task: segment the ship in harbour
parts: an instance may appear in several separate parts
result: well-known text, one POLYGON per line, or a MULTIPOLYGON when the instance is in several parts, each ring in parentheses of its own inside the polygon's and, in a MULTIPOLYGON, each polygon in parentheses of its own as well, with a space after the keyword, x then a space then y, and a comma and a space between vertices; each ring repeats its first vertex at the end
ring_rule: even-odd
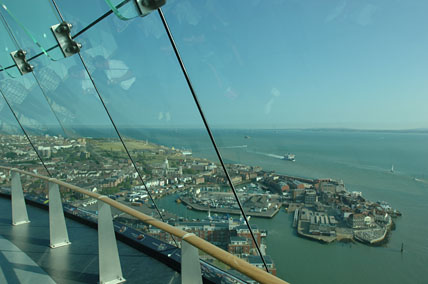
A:
POLYGON ((284 155, 282 159, 285 160, 295 162, 295 154, 288 153, 284 155))

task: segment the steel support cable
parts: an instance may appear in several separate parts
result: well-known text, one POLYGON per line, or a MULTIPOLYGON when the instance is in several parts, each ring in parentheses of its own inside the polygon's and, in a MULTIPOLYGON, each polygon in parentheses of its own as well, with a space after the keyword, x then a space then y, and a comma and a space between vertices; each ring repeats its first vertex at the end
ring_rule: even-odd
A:
MULTIPOLYGON (((51 173, 50 172, 44 162, 35 146, 31 140, 29 136, 12 107, 6 97, 4 93, 0 90, 2 96, 5 101, 18 124, 21 129, 29 142, 46 171, 49 176, 52 177, 51 173)), ((9 35, 9 36, 14 43, 17 49, 21 49, 18 42, 4 17, 0 11, 0 17, 3 24, 9 35)), ((37 79, 36 80, 36 81, 46 99, 46 96, 37 79)), ((55 113, 54 114, 58 121, 61 127, 63 128, 55 113)), ((35 78, 33 71, 32 73, 35 78)), ((49 106, 51 107, 49 103, 48 101, 49 106)), ((52 108, 51 109, 53 112, 52 108)))
MULTIPOLYGON (((12 167, 4 166, 0 164, 0 169, 8 170, 12 170, 21 174, 57 184, 63 188, 71 189, 70 190, 106 203, 124 213, 128 214, 165 232, 170 233, 180 239, 185 239, 188 243, 211 256, 259 283, 273 283, 278 284, 282 283, 286 284, 289 283, 261 269, 256 267, 232 254, 193 234, 191 234, 179 228, 167 223, 164 223, 135 209, 121 203, 108 197, 62 181, 57 179, 48 177, 12 167)), ((213 265, 202 260, 201 262, 206 263, 211 267, 218 269, 213 265)), ((239 276, 234 278, 243 281, 239 276)))
MULTIPOLYGON (((5 28, 5 29, 9 35, 9 37, 12 41, 16 48, 19 49, 19 45, 16 39, 10 29, 10 28, 7 23, 0 9, 0 18, 2 23, 5 28)), ((12 67, 17 66, 15 65, 17 64, 6 67, 3 67, 0 63, 0 72, 5 71, 8 76, 12 78, 16 78, 16 76, 14 76, 7 71, 7 69, 9 69, 12 67)))
POLYGON ((9 102, 1 89, 0 88, 0 92, 8 107, 12 113, 17 122, 28 141, 35 152, 38 158, 41 162, 47 173, 49 177, 53 177, 52 176, 45 164, 38 151, 35 146, 32 142, 29 136, 24 128, 20 122, 15 112, 11 106, 9 102))
MULTIPOLYGON (((124 148, 126 153, 130 160, 133 166, 136 171, 139 178, 144 188, 148 194, 150 199, 154 206, 162 221, 165 222, 165 221, 151 193, 147 187, 138 168, 127 147, 109 111, 93 79, 84 60, 79 51, 78 55, 83 65, 96 92, 111 123, 121 143, 124 148)), ((178 245, 174 237, 171 234, 171 236, 173 240, 177 247, 178 245)))
MULTIPOLYGON (((141 182, 156 210, 160 218, 164 223, 165 221, 151 193, 147 187, 141 174, 124 141, 108 109, 100 92, 97 87, 93 78, 83 58, 79 51, 78 55, 87 74, 96 92, 111 123, 121 143, 124 148, 126 153, 130 160, 141 182)), ((56 0, 52 0, 55 8, 60 16, 62 21, 64 21, 64 19, 55 1, 56 0)), ((178 244, 177 242, 172 234, 170 235, 174 242, 178 248, 178 244)))
MULTIPOLYGON (((32 74, 36 82, 49 106, 50 109, 54 116, 64 133, 65 137, 67 137, 66 131, 59 118, 53 108, 49 99, 36 76, 35 77, 34 71, 31 71, 32 74)), ((10 37, 14 42, 17 49, 20 50, 21 48, 9 25, 4 17, 0 11, 0 17, 5 28, 8 32, 10 37)))
POLYGON ((257 250, 263 262, 265 268, 268 273, 269 271, 266 262, 262 254, 253 232, 244 211, 233 184, 227 170, 210 128, 207 121, 201 106, 186 69, 173 37, 163 13, 161 8, 159 8, 158 12, 171 44, 182 71, 192 95, 207 132, 209 136, 216 153, 233 193, 250 233, 257 250))

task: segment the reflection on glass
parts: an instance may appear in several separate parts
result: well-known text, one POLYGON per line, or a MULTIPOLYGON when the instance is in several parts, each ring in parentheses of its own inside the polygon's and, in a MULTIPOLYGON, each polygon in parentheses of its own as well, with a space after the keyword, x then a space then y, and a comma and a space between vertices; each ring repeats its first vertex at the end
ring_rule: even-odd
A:
POLYGON ((0 49, 1 47, 0 56, 0 79, 7 78, 13 78, 19 75, 19 71, 15 68, 4 69, 15 64, 11 57, 9 53, 18 49, 15 42, 12 39, 5 26, 3 18, 0 25, 0 49))
POLYGON ((139 16, 138 8, 137 7, 135 3, 135 2, 130 1, 116 0, 105 0, 106 3, 109 7, 120 20, 126 21, 139 16))
MULTIPOLYGON (((51 111, 40 89, 33 78, 30 73, 29 76, 18 76, 14 79, 8 78, 0 81, 0 88, 4 97, 2 96, 2 101, 1 114, 8 118, 2 121, 2 131, 9 133, 22 133, 21 125, 31 140, 35 149, 31 148, 28 140, 23 136, 18 137, 25 147, 30 147, 31 151, 25 152, 19 152, 25 156, 32 157, 36 150, 43 159, 45 157, 50 158, 50 144, 57 138, 49 137, 51 134, 61 135, 61 130, 55 117, 51 111), (7 106, 6 100, 12 109, 7 106), (12 117, 12 110, 14 115, 12 117)), ((49 175, 44 166, 47 166, 49 171, 49 166, 46 164, 42 166, 42 162, 36 155, 36 159, 32 162, 34 166, 27 169, 43 174, 49 175)))
MULTIPOLYGON (((65 20, 73 25, 72 34, 75 34, 83 29, 110 10, 108 6, 105 2, 105 0, 95 0, 91 1, 90 6, 86 0, 77 0, 73 1, 61 0, 56 0, 59 9, 65 20)), ((85 43, 81 43, 85 45, 86 47, 85 43)))
MULTIPOLYGON (((423 28, 426 24, 425 4, 333 2, 321 5, 315 1, 301 3, 286 0, 272 2, 224 3, 212 1, 170 1, 163 9, 215 137, 254 234, 272 273, 292 282, 307 283, 317 282, 340 283, 346 278, 350 283, 369 282, 423 282, 427 259, 425 241, 428 231, 423 225, 428 200, 427 189, 426 82, 427 42, 423 28), (323 246, 312 240, 337 243, 323 246), (375 249, 366 245, 383 244, 375 249)), ((143 18, 136 16, 133 1, 119 7, 120 18, 113 12, 77 38, 83 45, 81 55, 89 73, 77 55, 54 62, 45 56, 32 60, 35 75, 17 76, 16 67, 0 73, 0 87, 50 172, 56 177, 75 185, 99 192, 149 215, 159 218, 152 196, 164 221, 192 233, 262 268, 262 263, 204 127, 163 26, 156 11, 143 18), (99 94, 123 138, 123 145, 100 99, 99 94)), ((23 12, 14 1, 4 1, 16 19, 9 13, 3 14, 18 42, 14 43, 4 26, 0 27, 0 67, 11 66, 10 52, 20 47, 32 54, 41 52, 27 31, 45 48, 55 44, 49 29, 60 20, 49 2, 31 7, 34 11, 46 11, 46 17, 38 22, 38 13, 23 12)), ((45 174, 40 161, 30 147, 6 104, 0 99, 2 163, 45 174)), ((151 243, 157 251, 179 259, 174 240, 166 233, 126 215, 114 211, 116 230, 140 242, 151 243)), ((74 34, 105 13, 123 2, 98 0, 89 4, 83 1, 57 1, 65 20, 72 23, 74 34)), ((69 206, 89 218, 97 218, 95 201, 67 191, 64 196, 69 206)), ((214 275, 220 270, 239 275, 213 257, 200 253, 206 275, 214 275)), ((41 194, 44 185, 25 181, 27 188, 41 194)), ((7 187, 7 174, 0 171, 0 183, 7 187)))
POLYGON ((51 60, 55 60, 61 58, 61 53, 58 48, 48 52, 47 50, 57 44, 57 43, 50 29, 51 26, 60 22, 59 17, 56 16, 49 1, 34 2, 28 1, 24 3, 21 1, 16 1, 2 0, 0 9, 5 21, 3 24, 7 25, 11 30, 11 37, 18 42, 17 43, 16 49, 24 49, 27 53, 27 58, 31 57, 41 52, 48 56, 51 60), (40 13, 44 15, 43 18, 39 18, 40 13), (25 5, 25 10, 21 7, 25 5))
MULTIPOLYGON (((85 48, 82 52, 83 58, 96 85, 97 91, 78 56, 55 61, 45 55, 30 62, 37 67, 33 75, 4 80, 1 84, 24 128, 35 135, 31 136, 42 159, 52 176, 81 187, 104 194, 144 213, 158 218, 155 206, 151 201, 150 195, 160 205, 162 218, 171 224, 195 234, 240 257, 256 256, 255 244, 251 240, 247 226, 239 216, 238 207, 217 160, 213 155, 213 149, 206 133, 200 130, 202 123, 157 14, 153 13, 145 18, 131 21, 126 26, 114 16, 105 19, 94 28, 79 37, 85 48), (98 89, 118 129, 124 136, 126 151, 116 133, 98 96, 98 89), (209 193, 222 205, 201 203, 200 199, 206 199, 209 193), (197 209, 198 203, 205 212, 195 216, 188 212, 191 207, 197 209), (191 154, 199 149, 213 158, 191 154), (240 239, 245 249, 236 248, 235 239, 240 239), (140 33, 142 37, 130 37, 135 33, 140 33), (197 129, 190 132, 184 129, 191 127, 197 129), (182 203, 176 211, 176 202, 182 203), (133 167, 134 162, 138 172, 133 167)), ((159 251, 167 253, 176 242, 166 233, 118 212, 113 212, 118 231, 135 239, 148 242, 159 251)), ((96 219, 96 201, 65 190, 62 197, 67 203, 66 210, 92 220, 96 219)), ((231 269, 223 266, 213 257, 203 254, 202 258, 207 262, 226 270, 231 269)), ((261 246, 261 231, 252 225, 258 242, 261 246)), ((21 32, 12 20, 11 30, 19 36, 21 32)), ((20 39, 19 45, 31 49, 31 44, 20 39)), ((205 271, 219 270, 207 264, 205 271)), ((45 198, 45 193, 34 198, 45 198)))
POLYGON ((281 199, 286 211, 282 209, 271 219, 262 219, 252 212, 250 222, 268 231, 266 252, 278 268, 278 276, 291 282, 308 283, 318 282, 341 283, 346 276, 350 283, 386 281, 396 283, 412 279, 423 280, 423 274, 413 274, 414 266, 423 269, 418 260, 422 255, 423 239, 428 233, 427 228, 417 225, 422 223, 423 204, 427 199, 425 173, 427 169, 426 126, 428 118, 423 110, 428 102, 424 95, 426 88, 427 38, 421 35, 427 22, 420 9, 427 6, 418 2, 389 4, 364 1, 356 3, 338 1, 319 5, 318 1, 300 2, 286 0, 273 2, 251 1, 245 4, 208 1, 175 1, 163 9, 176 42, 210 124, 232 175, 240 172, 233 169, 239 164, 257 170, 257 180, 247 184, 235 178, 236 185, 244 196, 252 192, 251 183, 281 199), (322 246, 315 242, 351 241, 350 245, 335 244, 322 246), (399 217, 402 213, 416 218, 409 222, 399 217), (355 273, 356 268, 364 271, 364 275, 355 273), (406 253, 405 261, 399 256, 406 253), (398 174, 397 163, 402 170, 398 174), (422 207, 416 210, 415 203, 422 207), (390 259, 387 264, 381 260, 390 259), (305 273, 310 266, 311 273, 305 273))
MULTIPOLYGON (((40 174, 48 175, 37 154, 22 131, 12 112, 8 106, 3 96, 4 94, 0 88, 2 94, 0 97, 0 133, 1 159, 0 163, 2 166, 17 167, 21 169, 40 174)), ((39 194, 45 192, 44 184, 39 181, 23 176, 22 181, 23 187, 25 192, 39 194)), ((0 168, 0 175, 1 193, 8 193, 10 189, 10 178, 9 171, 0 168)), ((40 141, 40 137, 36 136, 28 136, 33 142, 40 141)))
MULTIPOLYGON (((89 48, 82 50, 81 54, 112 117, 120 132, 127 137, 125 143, 132 157, 144 178, 145 184, 161 209, 163 218, 170 223, 195 234, 227 250, 233 236, 245 238, 246 251, 241 253, 236 252, 236 256, 257 255, 257 251, 249 233, 242 237, 235 227, 247 227, 239 215, 239 207, 230 189, 205 131, 201 130, 203 125, 159 18, 155 12, 146 17, 132 20, 125 29, 110 29, 120 24, 116 17, 110 17, 98 24, 97 28, 82 35, 80 39, 88 43, 89 48), (216 205, 204 201, 209 199, 218 201, 216 205), (204 151, 202 155, 192 155, 192 152, 204 151), (189 210, 193 207, 202 212, 196 213, 189 210)), ((143 188, 134 187, 118 200, 132 206, 141 201, 144 203, 147 198, 143 188)), ((143 226, 139 229, 172 244, 170 236, 155 228, 143 226)), ((205 255, 207 261, 215 262, 214 258, 205 255)), ((121 218, 122 222, 133 224, 133 221, 121 218)), ((234 179, 241 178, 240 173, 234 174, 234 179)), ((257 244, 262 245, 260 235, 257 244)), ((243 171, 249 170, 234 168, 243 171)))

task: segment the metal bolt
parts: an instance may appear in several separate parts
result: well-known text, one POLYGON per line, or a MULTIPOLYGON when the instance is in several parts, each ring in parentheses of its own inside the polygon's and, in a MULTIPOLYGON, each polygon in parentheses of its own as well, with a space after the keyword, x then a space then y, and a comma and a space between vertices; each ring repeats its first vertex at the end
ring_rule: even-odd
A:
POLYGON ((54 30, 58 33, 64 33, 69 31, 69 27, 66 23, 62 23, 54 30))
POLYGON ((66 48, 66 51, 70 53, 76 53, 78 52, 80 48, 79 44, 78 44, 74 42, 70 45, 70 46, 66 48))
POLYGON ((17 58, 24 58, 26 53, 26 52, 22 50, 18 50, 15 54, 14 57, 17 58))
POLYGON ((33 70, 33 66, 29 65, 31 64, 26 64, 24 67, 25 71, 30 72, 33 70))

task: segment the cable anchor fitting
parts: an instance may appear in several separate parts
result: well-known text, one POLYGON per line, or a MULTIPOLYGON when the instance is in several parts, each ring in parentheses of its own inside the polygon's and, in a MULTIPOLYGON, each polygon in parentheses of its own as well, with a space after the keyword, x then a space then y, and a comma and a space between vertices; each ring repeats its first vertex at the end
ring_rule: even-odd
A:
POLYGON ((19 71, 21 75, 32 72, 34 70, 34 66, 31 65, 26 59, 26 51, 20 49, 10 53, 11 56, 19 71))
POLYGON ((70 33, 71 31, 72 26, 71 24, 66 22, 62 22, 62 23, 51 26, 51 30, 65 58, 73 55, 79 52, 82 46, 80 43, 75 42, 72 38, 70 33))
POLYGON ((141 17, 143 17, 149 14, 153 11, 158 9, 163 6, 166 2, 166 0, 134 0, 134 2, 141 17))

